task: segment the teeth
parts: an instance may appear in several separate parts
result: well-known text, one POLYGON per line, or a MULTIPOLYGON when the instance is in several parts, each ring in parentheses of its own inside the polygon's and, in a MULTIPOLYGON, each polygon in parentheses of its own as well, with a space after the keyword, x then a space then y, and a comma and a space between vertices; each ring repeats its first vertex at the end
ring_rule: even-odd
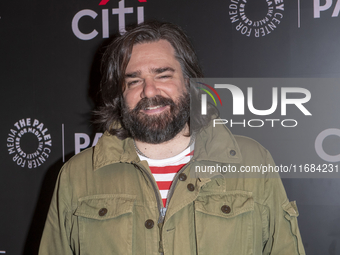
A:
POLYGON ((146 110, 152 110, 163 107, 162 105, 158 105, 160 106, 147 107, 146 110))

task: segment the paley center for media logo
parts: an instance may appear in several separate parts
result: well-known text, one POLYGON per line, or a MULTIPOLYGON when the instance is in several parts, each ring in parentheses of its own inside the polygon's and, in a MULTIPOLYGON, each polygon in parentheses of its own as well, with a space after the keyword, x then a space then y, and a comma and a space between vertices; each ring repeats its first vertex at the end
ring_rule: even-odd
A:
MULTIPOLYGON (((117 7, 117 0, 102 0, 99 2, 99 6, 104 8, 99 11, 88 9, 84 9, 77 12, 74 16, 72 20, 72 30, 74 35, 78 38, 82 40, 91 40, 98 36, 99 34, 98 30, 103 32, 101 33, 102 38, 109 38, 110 25, 114 25, 115 28, 122 34, 126 32, 126 15, 134 15, 137 19, 138 24, 144 22, 144 6, 131 7, 127 7, 124 0, 119 1, 117 7), (93 28, 93 21, 88 21, 89 18, 93 20, 97 18, 98 15, 101 15, 101 26, 99 27, 93 28), (91 30, 91 32, 86 32, 80 28, 79 23, 87 21, 85 30, 91 30), (116 6, 110 9, 107 6, 111 4, 116 6)), ((138 4, 139 3, 147 2, 147 0, 138 0, 138 4)))
POLYGON ((254 37, 256 38, 263 37, 272 33, 280 24, 284 16, 284 0, 273 0, 259 1, 237 0, 230 0, 229 9, 229 14, 230 20, 235 30, 248 37, 254 37))
MULTIPOLYGON (((247 106, 250 113, 260 117, 249 119, 236 120, 232 118, 228 119, 219 118, 212 121, 214 126, 221 124, 233 127, 237 126, 240 127, 245 127, 258 128, 267 125, 271 127, 281 126, 286 128, 289 127, 296 127, 298 124, 298 120, 293 118, 287 118, 287 106, 290 105, 306 116, 312 116, 311 112, 306 108, 305 104, 311 100, 311 94, 308 89, 300 87, 280 87, 280 98, 279 95, 279 87, 271 87, 271 98, 257 98, 257 100, 271 102, 270 108, 266 109, 256 109, 254 105, 253 87, 247 87, 246 97, 241 88, 236 85, 219 83, 210 85, 205 82, 197 82, 197 88, 203 91, 201 95, 201 114, 206 116, 208 102, 207 97, 207 93, 217 107, 217 104, 213 94, 217 97, 224 112, 232 113, 232 116, 245 116, 245 106, 247 106), (216 89, 220 91, 226 90, 230 92, 232 97, 232 109, 227 109, 223 108, 222 100, 220 94, 216 90, 216 89), (270 116, 277 111, 280 111, 281 118, 270 118, 270 116), (299 98, 288 97, 292 94, 299 95, 299 98), (213 93, 209 92, 210 89, 213 93), (205 88, 202 88, 202 84, 205 88), (264 119, 263 116, 267 116, 264 119)), ((265 88, 255 88, 260 90, 265 88)))
POLYGON ((12 161, 22 168, 36 168, 40 166, 45 163, 49 156, 51 152, 52 144, 52 139, 50 134, 44 123, 37 119, 27 118, 18 120, 9 131, 7 139, 7 148, 8 152, 12 157, 12 161))

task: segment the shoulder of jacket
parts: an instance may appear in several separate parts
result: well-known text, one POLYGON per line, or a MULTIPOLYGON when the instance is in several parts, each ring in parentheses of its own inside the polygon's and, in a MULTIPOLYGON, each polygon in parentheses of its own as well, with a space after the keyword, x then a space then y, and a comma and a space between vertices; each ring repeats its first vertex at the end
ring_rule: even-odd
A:
POLYGON ((236 141, 239 147, 243 160, 243 164, 256 165, 266 164, 275 165, 274 161, 269 151, 257 141, 251 138, 245 136, 239 135, 234 135, 236 141))
POLYGON ((249 137, 248 137, 241 135, 234 135, 236 142, 237 140, 238 146, 239 146, 241 150, 247 149, 248 150, 259 150, 264 152, 268 152, 266 148, 263 146, 257 141, 249 137))

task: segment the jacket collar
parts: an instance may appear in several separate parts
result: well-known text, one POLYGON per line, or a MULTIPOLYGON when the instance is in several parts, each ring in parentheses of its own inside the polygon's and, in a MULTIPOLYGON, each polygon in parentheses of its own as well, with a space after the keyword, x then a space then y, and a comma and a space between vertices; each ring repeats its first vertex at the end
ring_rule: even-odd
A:
MULTIPOLYGON (((214 161, 212 162, 239 164, 242 160, 242 156, 238 145, 234 137, 228 128, 223 125, 217 125, 213 127, 212 120, 209 125, 203 129, 196 135, 193 160, 196 161, 214 161)), ((105 132, 96 145, 94 149, 93 158, 93 167, 94 171, 107 165, 117 163, 122 163, 141 162, 135 150, 132 139, 128 138, 124 140, 120 140, 115 136, 111 135, 107 132, 105 132)))
POLYGON ((136 152, 133 144, 133 140, 130 138, 124 139, 126 140, 121 140, 115 136, 111 135, 106 131, 103 135, 98 141, 98 142, 94 148, 93 159, 93 167, 94 171, 98 170, 98 169, 110 164, 118 163, 122 162, 123 163, 139 162, 140 160, 136 152))
POLYGON ((210 161, 229 164, 227 163, 239 164, 242 160, 242 156, 238 145, 235 138, 227 127, 219 124, 214 127, 211 120, 208 126, 199 132, 196 136, 193 160, 202 161, 210 161))

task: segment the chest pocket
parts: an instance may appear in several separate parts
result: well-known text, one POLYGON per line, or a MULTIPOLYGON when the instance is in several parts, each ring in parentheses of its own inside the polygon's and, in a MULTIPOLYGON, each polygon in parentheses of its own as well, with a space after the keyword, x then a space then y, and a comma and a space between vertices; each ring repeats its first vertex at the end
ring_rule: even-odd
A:
POLYGON ((102 195, 97 195, 80 198, 78 202, 78 206, 74 214, 78 218, 80 253, 88 255, 98 254, 103 255, 110 254, 132 254, 132 238, 133 216, 133 207, 136 196, 123 194, 116 195, 114 194, 100 194, 102 195))
POLYGON ((253 253, 253 219, 254 203, 251 192, 241 191, 232 191, 219 194, 208 194, 203 196, 199 196, 195 202, 195 224, 198 255, 217 255, 221 254, 238 255, 249 255, 253 253))

